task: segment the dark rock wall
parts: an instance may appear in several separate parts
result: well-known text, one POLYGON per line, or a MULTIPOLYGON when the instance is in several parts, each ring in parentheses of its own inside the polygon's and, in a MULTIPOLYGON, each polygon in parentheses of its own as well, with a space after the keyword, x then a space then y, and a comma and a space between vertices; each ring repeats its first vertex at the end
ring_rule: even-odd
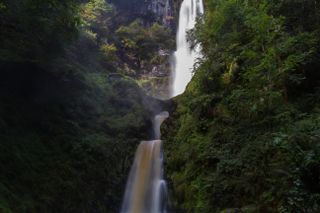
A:
POLYGON ((174 30, 176 25, 175 22, 175 18, 176 14, 175 13, 174 4, 173 0, 109 0, 109 2, 117 6, 117 8, 121 10, 125 10, 130 19, 140 18, 148 25, 153 24, 151 23, 157 22, 166 26, 174 30))

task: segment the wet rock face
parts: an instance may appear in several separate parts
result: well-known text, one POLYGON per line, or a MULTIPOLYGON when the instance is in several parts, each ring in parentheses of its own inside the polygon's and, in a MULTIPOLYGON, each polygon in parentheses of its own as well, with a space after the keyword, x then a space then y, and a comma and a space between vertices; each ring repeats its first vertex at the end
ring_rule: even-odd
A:
POLYGON ((148 2, 148 11, 150 11, 154 14, 155 14, 159 22, 168 27, 173 27, 174 19, 174 15, 173 4, 172 0, 151 0, 149 1, 148 2))
POLYGON ((126 10, 133 18, 140 18, 144 20, 146 24, 151 24, 155 22, 158 22, 174 30, 175 28, 175 16, 174 12, 175 12, 173 4, 173 0, 109 0, 110 3, 112 3, 122 10, 126 10))

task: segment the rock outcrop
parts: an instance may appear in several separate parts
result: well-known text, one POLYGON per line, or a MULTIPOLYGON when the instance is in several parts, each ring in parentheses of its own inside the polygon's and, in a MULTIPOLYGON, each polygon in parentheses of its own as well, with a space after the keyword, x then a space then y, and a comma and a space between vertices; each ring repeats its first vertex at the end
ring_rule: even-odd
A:
POLYGON ((137 18, 141 18, 147 25, 152 23, 157 22, 174 30, 176 25, 175 13, 174 4, 173 0, 108 0, 112 3, 117 6, 120 10, 126 10, 127 13, 132 19, 137 18))
POLYGON ((155 14, 159 22, 168 27, 173 28, 174 26, 174 19, 175 21, 174 15, 173 4, 172 0, 151 0, 147 2, 148 4, 148 8, 147 6, 148 11, 150 11, 154 14, 155 14))

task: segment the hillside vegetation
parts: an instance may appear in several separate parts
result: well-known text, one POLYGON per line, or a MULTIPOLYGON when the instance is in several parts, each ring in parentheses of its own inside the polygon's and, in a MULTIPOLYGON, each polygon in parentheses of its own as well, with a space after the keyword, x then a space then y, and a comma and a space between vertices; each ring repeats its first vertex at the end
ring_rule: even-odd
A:
POLYGON ((77 213, 82 212, 115 212, 119 211, 127 177, 134 153, 139 141, 151 138, 151 118, 160 110, 162 103, 145 95, 135 82, 136 73, 130 77, 124 65, 126 64, 137 73, 142 69, 140 65, 154 58, 161 45, 170 45, 160 40, 172 41, 168 39, 169 30, 155 22, 149 27, 145 27, 140 19, 131 19, 120 13, 117 8, 103 0, 93 0, 87 1, 67 0, 0 0, 0 151, 0 212, 6 213, 41 212, 77 213))
POLYGON ((172 190, 172 205, 175 212, 302 212, 320 212, 320 84, 320 56, 319 52, 320 24, 320 1, 289 0, 275 1, 263 0, 259 1, 249 0, 206 0, 206 14, 198 23, 197 29, 190 33, 190 38, 202 45, 203 57, 199 62, 194 76, 185 93, 174 99, 176 107, 171 118, 166 122, 164 130, 167 161, 166 171, 172 190))

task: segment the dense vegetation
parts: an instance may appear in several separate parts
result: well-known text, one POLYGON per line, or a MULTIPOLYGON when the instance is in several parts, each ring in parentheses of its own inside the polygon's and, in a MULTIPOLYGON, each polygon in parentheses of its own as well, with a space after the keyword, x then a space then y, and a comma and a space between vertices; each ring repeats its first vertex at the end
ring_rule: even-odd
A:
POLYGON ((202 44, 204 57, 200 60, 194 76, 185 93, 175 99, 176 107, 171 118, 166 124, 165 133, 165 147, 167 159, 167 173, 172 187, 173 209, 178 212, 320 212, 320 94, 320 20, 320 0, 290 0, 273 1, 265 0, 206 0, 206 15, 199 22, 196 30, 190 33, 190 37, 202 44))
POLYGON ((135 71, 134 78, 140 71, 140 65, 154 58, 163 44, 162 39, 171 42, 167 37, 171 32, 157 23, 153 23, 148 27, 143 27, 142 21, 132 19, 118 12, 117 8, 103 0, 78 1, 74 0, 0 0, 0 166, 0 213, 18 212, 117 212, 120 206, 127 176, 135 149, 140 140, 151 138, 150 126, 153 115, 159 110, 160 102, 145 95, 132 78, 127 77, 126 66, 135 71), (137 49, 142 44, 147 45, 142 49, 137 49))
MULTIPOLYGON (((143 76, 165 63, 174 45, 172 29, 165 28, 146 7, 147 0, 72 0, 0 0, 0 211, 5 213, 22 212, 118 212, 127 176, 137 142, 151 137, 151 119, 164 103, 145 95, 136 83, 145 84, 143 76)), ((164 124, 167 177, 171 188, 172 212, 311 212, 320 212, 320 114, 320 0, 206 0, 206 13, 198 23, 196 29, 190 32, 190 40, 203 46, 203 58, 199 61, 193 78, 184 94, 174 99, 175 105, 170 119, 164 124)), ((175 0, 173 8, 176 12, 181 0, 175 0)))

